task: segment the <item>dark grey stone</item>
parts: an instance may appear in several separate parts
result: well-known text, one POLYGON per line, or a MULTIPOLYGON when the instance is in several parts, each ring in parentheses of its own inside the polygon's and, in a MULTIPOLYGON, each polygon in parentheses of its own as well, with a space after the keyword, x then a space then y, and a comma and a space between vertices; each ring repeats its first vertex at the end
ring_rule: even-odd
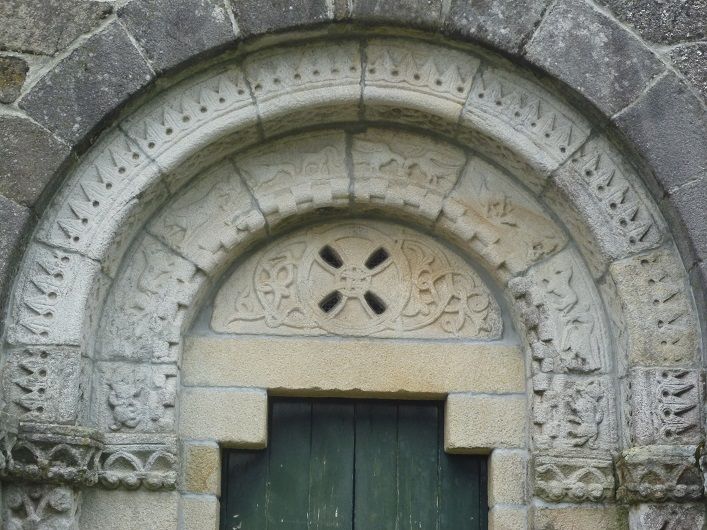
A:
POLYGON ((78 143, 104 119, 119 108, 121 104, 148 84, 153 77, 153 73, 130 40, 124 28, 117 21, 100 33, 92 37, 62 61, 46 75, 20 100, 19 105, 34 119, 73 144, 78 143))
POLYGON ((32 216, 30 209, 20 205, 0 195, 0 334, 2 330, 2 324, 5 320, 3 312, 11 284, 10 281, 14 273, 16 265, 19 259, 20 251, 29 231, 32 216))
POLYGON ((0 116, 0 194, 24 205, 33 206, 50 180, 65 167, 70 160, 70 149, 46 130, 27 119, 9 115, 0 116))
POLYGON ((222 1, 214 0, 134 0, 120 9, 117 14, 143 49, 149 61, 158 72, 171 68, 188 59, 195 59, 206 52, 219 48, 235 40, 235 36, 229 15, 222 1))
POLYGON ((705 38, 707 30, 707 0, 597 0, 597 2, 609 8, 618 19, 633 26, 642 37, 650 41, 662 43, 676 43, 681 41, 705 38))
POLYGON ((444 23, 444 29, 445 33, 455 36, 476 40, 487 43, 511 53, 518 53, 530 36, 540 21, 551 0, 452 0, 450 11, 444 23))
POLYGON ((704 173, 707 168, 707 118, 699 100, 679 78, 671 73, 667 73, 645 92, 636 103, 615 117, 614 121, 625 136, 631 140, 644 159, 651 167, 663 192, 668 192, 693 180, 704 173))
POLYGON ((688 244, 690 253, 699 261, 707 261, 707 172, 704 176, 677 189, 665 199, 669 204, 669 208, 664 208, 671 225, 682 227, 689 238, 688 244))
POLYGON ((546 70, 580 92, 606 114, 611 116, 633 102, 650 81, 664 70, 664 66, 654 54, 625 29, 581 0, 561 0, 548 13, 527 47, 526 55, 532 62, 546 70))
POLYGON ((232 0, 233 9, 239 30, 244 36, 257 35, 274 31, 308 26, 330 20, 325 0, 232 0))
POLYGON ((0 5, 0 49, 51 55, 65 48, 79 36, 98 26, 113 10, 111 3, 92 0, 1 0, 0 5))
MULTIPOLYGON (((676 47, 670 53, 670 58, 673 64, 698 90, 701 94, 703 99, 707 102, 707 42, 691 44, 676 47)), ((707 24, 707 19, 704 23, 707 24)))
POLYGON ((439 27, 442 8, 442 0, 354 0, 352 12, 354 20, 385 24, 395 23, 431 29, 439 27))
POLYGON ((5 103, 13 103, 19 96, 29 68, 27 64, 22 58, 10 56, 0 56, 0 102, 5 103))

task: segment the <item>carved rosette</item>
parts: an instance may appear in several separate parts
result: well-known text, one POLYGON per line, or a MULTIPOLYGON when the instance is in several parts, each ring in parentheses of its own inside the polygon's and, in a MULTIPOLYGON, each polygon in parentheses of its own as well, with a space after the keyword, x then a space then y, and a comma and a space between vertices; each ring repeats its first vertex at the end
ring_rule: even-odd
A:
POLYGON ((533 461, 535 492, 539 497, 551 502, 600 502, 613 499, 615 485, 613 460, 610 454, 603 452, 584 452, 541 453, 535 456, 533 461))
POLYGON ((647 446, 645 447, 635 447, 624 451, 617 463, 619 486, 617 493, 619 499, 629 503, 644 502, 658 502, 671 501, 684 502, 701 499, 704 491, 702 475, 697 463, 697 446, 647 446))

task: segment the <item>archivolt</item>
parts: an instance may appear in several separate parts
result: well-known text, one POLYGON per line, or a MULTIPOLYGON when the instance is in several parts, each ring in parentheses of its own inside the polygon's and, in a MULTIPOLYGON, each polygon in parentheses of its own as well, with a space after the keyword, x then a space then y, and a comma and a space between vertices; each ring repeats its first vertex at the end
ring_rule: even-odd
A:
MULTIPOLYGON (((154 98, 104 136, 76 168, 44 214, 24 259, 9 310, 4 391, 12 412, 23 419, 51 423, 98 422, 100 429, 130 431, 130 426, 110 422, 103 373, 137 369, 145 385, 160 379, 165 401, 172 401, 183 335, 204 295, 227 267, 255 242, 310 217, 340 211, 402 218, 456 244, 506 292, 527 345, 534 416, 531 420, 532 446, 539 450, 585 449, 603 463, 623 443, 671 443, 678 432, 682 444, 700 440, 699 409, 669 418, 655 418, 656 431, 644 432, 618 416, 617 398, 636 415, 651 416, 661 397, 644 388, 616 398, 616 381, 629 378, 629 369, 682 368, 663 377, 680 382, 694 379, 700 341, 687 276, 657 207, 651 201, 635 168, 597 127, 531 73, 480 50, 437 43, 365 36, 347 39, 306 41, 289 47, 259 50, 186 80, 154 98), (100 397, 89 405, 88 395, 100 397)), ((174 416, 157 414, 148 431, 174 434, 174 416)), ((557 501, 558 493, 539 489, 540 494, 557 501)), ((696 389, 677 400, 696 400, 696 389)))

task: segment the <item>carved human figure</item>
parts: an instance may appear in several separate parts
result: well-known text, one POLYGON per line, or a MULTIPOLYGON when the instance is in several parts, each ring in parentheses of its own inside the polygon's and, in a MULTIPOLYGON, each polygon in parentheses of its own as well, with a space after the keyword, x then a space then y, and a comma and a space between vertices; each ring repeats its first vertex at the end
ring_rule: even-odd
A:
POLYGON ((110 427, 111 430, 117 431, 124 427, 132 429, 138 426, 143 416, 143 405, 141 402, 141 397, 143 390, 142 381, 134 381, 119 380, 109 382, 110 391, 108 399, 112 411, 114 422, 110 427))

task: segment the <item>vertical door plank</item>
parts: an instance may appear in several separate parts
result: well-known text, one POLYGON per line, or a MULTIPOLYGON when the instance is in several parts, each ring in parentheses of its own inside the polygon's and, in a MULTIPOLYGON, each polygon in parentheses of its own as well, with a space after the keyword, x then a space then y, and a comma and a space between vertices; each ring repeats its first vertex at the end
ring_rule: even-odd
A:
POLYGON ((435 530, 437 526, 438 496, 438 438, 437 427, 439 407, 435 404, 400 405, 398 415, 398 530, 435 530))
POLYGON ((355 466, 356 470, 355 491, 355 530, 396 530, 397 510, 397 404, 386 402, 361 401, 356 404, 356 448, 355 466))
POLYGON ((265 501, 266 497, 267 467, 267 455, 265 451, 233 451, 225 453, 226 480, 223 488, 221 526, 222 530, 261 530, 266 528, 265 501))
POLYGON ((479 466, 479 458, 445 454, 442 447, 440 447, 440 475, 441 480, 440 497, 440 530, 453 530, 464 528, 472 530, 481 529, 481 519, 479 497, 480 493, 479 466))
POLYGON ((309 495, 309 530, 351 530, 353 514, 354 448, 354 402, 314 401, 312 411, 312 434, 311 443, 309 495))
POLYGON ((273 402, 271 410, 271 435, 269 445, 269 485, 267 497, 267 530, 308 530, 309 484, 309 471, 311 428, 311 402, 307 400, 298 400, 282 401, 278 400, 273 402))

